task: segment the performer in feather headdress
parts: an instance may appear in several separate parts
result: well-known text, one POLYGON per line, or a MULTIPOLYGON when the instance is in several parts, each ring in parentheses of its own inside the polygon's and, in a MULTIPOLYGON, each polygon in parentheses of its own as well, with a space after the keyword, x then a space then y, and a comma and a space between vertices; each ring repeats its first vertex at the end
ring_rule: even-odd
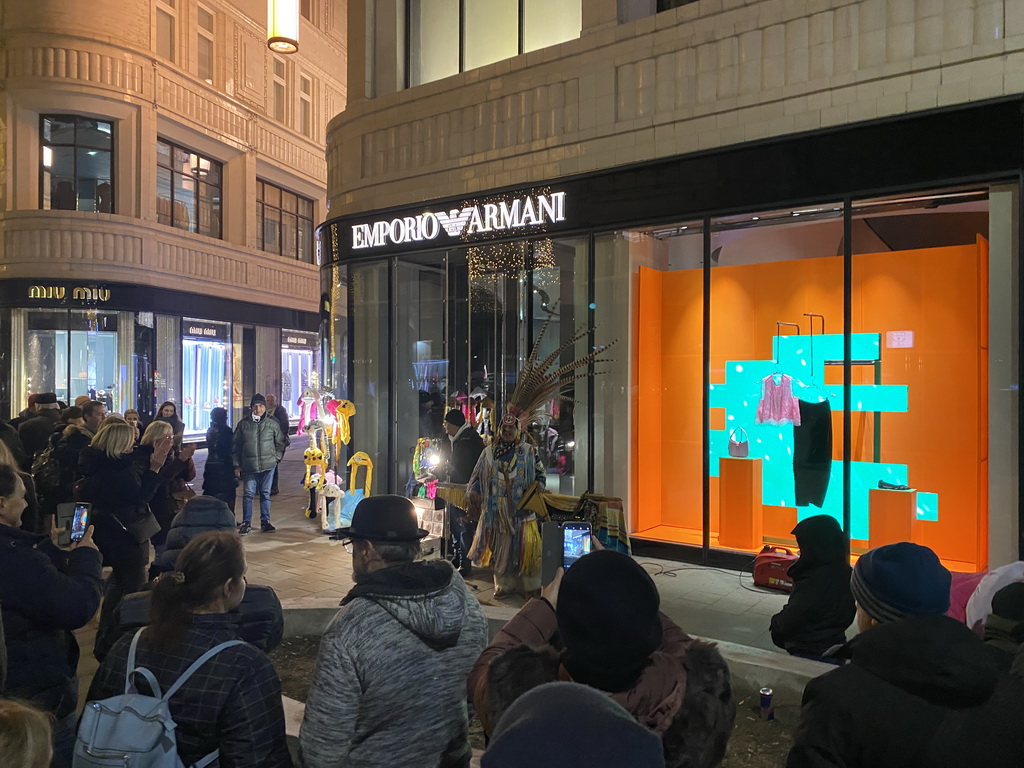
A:
POLYGON ((545 468, 534 445, 525 438, 526 430, 535 413, 574 382, 590 374, 576 372, 594 362, 606 362, 598 358, 607 347, 602 347, 581 358, 557 367, 563 353, 585 337, 589 331, 579 332, 539 363, 536 358, 549 321, 549 317, 519 377, 494 440, 482 453, 468 484, 470 513, 480 512, 480 520, 469 556, 476 564, 493 569, 496 598, 516 591, 528 596, 540 589, 541 536, 537 519, 533 513, 519 508, 523 498, 536 482, 544 486, 545 468))

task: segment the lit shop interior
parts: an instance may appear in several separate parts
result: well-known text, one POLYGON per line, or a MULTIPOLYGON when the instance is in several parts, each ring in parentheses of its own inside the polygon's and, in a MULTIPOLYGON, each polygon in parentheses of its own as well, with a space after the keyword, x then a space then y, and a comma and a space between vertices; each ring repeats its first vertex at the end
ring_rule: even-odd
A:
POLYGON ((795 545, 791 532, 798 520, 824 512, 848 523, 853 555, 883 543, 909 539, 933 547, 950 568, 969 571, 985 568, 989 558, 989 489, 1015 481, 1016 462, 1008 473, 990 471, 989 452, 999 447, 1001 462, 1016 456, 1017 416, 1003 401, 990 405, 989 391, 1012 386, 1017 365, 989 366, 994 355, 1010 363, 1017 360, 1013 328, 1003 319, 1019 317, 1015 293, 1002 291, 990 298, 990 281, 1011 279, 1016 188, 981 185, 694 219, 576 236, 549 236, 337 262, 324 270, 332 320, 326 328, 325 381, 356 404, 352 450, 368 451, 380 473, 378 489, 401 492, 409 480, 417 439, 439 435, 444 411, 458 406, 486 437, 544 323, 549 323, 540 354, 553 352, 579 329, 592 329, 563 353, 565 359, 614 342, 591 377, 577 381, 565 400, 553 400, 530 428, 548 472, 548 490, 575 496, 590 490, 625 500, 632 540, 750 557, 765 545, 795 545), (1001 243, 997 257, 989 257, 993 238, 1001 243))
POLYGON ((799 519, 823 513, 848 521, 853 554, 891 541, 910 540, 931 546, 951 569, 982 570, 988 561, 990 423, 1016 421, 1016 414, 989 411, 990 355, 1015 356, 1008 320, 1018 309, 990 304, 989 280, 1010 280, 1010 264, 990 264, 990 238, 1009 238, 1011 216, 1003 209, 992 215, 993 197, 1003 206, 1003 193, 974 187, 851 202, 849 221, 844 221, 844 201, 641 228, 616 234, 597 246, 625 251, 637 269, 636 284, 634 537, 718 548, 755 553, 767 544, 794 545, 790 532, 799 519), (844 259, 844 237, 850 237, 850 260, 844 259))

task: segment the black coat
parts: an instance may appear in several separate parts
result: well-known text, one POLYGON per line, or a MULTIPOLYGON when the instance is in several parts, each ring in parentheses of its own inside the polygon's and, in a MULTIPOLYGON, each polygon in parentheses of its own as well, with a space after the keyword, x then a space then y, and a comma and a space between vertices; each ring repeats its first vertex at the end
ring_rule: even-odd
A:
POLYGON ((18 432, 23 447, 30 460, 39 452, 46 448, 50 438, 60 420, 60 412, 55 409, 45 409, 40 411, 39 415, 27 420, 19 425, 18 432))
POLYGON ((846 557, 843 533, 835 519, 827 515, 819 515, 802 520, 793 530, 800 548, 800 558, 788 571, 794 582, 794 588, 785 607, 771 619, 770 627, 773 643, 793 654, 822 656, 829 648, 846 643, 845 632, 856 616, 855 602, 850 588, 851 568, 846 557))
POLYGON ((203 475, 203 492, 209 495, 234 493, 238 483, 234 473, 233 444, 233 434, 231 428, 225 423, 213 423, 207 431, 206 438, 208 453, 203 475))
POLYGON ((150 568, 150 578, 156 578, 162 573, 174 570, 177 559, 183 549, 193 538, 201 533, 212 531, 236 531, 235 517, 224 502, 205 496, 197 496, 188 502, 174 518, 166 538, 165 550, 156 557, 150 568))
POLYGON ((61 718, 77 708, 77 669, 79 649, 72 631, 88 623, 97 610, 100 600, 101 558, 96 550, 83 546, 66 553, 54 546, 47 537, 0 525, 0 602, 2 606, 4 636, 8 659, 7 696, 29 700, 38 707, 61 718))
POLYGON ((25 471, 31 470, 31 458, 27 455, 17 429, 8 423, 0 422, 0 441, 5 443, 20 468, 25 471))
POLYGON ((479 458, 484 449, 484 443, 479 434, 473 428, 466 428, 457 435, 453 441, 446 436, 442 440, 441 445, 445 447, 444 453, 447 460, 450 483, 467 484, 479 458))
POLYGON ((110 459, 104 452, 92 447, 87 447, 80 453, 80 471, 83 478, 76 484, 78 501, 92 502, 93 512, 90 520, 94 527, 94 539, 108 564, 114 564, 123 548, 136 543, 123 525, 132 522, 153 496, 162 479, 160 475, 148 469, 140 474, 131 453, 110 459))
POLYGON ((844 647, 842 656, 850 658, 850 663, 811 681, 805 688, 801 718, 786 768, 962 768, 973 765, 988 768, 1019 768, 1024 764, 1024 683, 998 671, 991 653, 980 638, 955 619, 943 616, 912 617, 874 627, 856 637, 844 647))

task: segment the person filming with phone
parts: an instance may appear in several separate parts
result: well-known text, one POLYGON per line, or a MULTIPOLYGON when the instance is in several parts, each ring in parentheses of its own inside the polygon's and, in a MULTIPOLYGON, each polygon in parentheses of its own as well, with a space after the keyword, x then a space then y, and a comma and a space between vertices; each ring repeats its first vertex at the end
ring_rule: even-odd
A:
POLYGON ((7 696, 27 701, 54 717, 55 765, 69 765, 77 718, 78 689, 77 676, 79 648, 72 632, 88 623, 99 607, 102 558, 93 539, 93 527, 86 528, 80 540, 68 552, 58 548, 55 541, 59 532, 55 529, 51 537, 20 530, 21 517, 26 505, 24 483, 12 467, 0 465, 0 602, 8 656, 7 696))
POLYGON ((659 609, 660 597, 651 576, 629 556, 602 548, 597 538, 590 539, 594 551, 576 558, 577 543, 572 541, 568 568, 558 568, 538 598, 532 599, 499 632, 477 660, 468 678, 468 691, 488 737, 502 715, 527 689, 556 680, 571 680, 606 693, 638 721, 660 737, 667 767, 713 768, 721 761, 735 718, 736 704, 732 693, 729 669, 714 644, 689 637, 659 609))

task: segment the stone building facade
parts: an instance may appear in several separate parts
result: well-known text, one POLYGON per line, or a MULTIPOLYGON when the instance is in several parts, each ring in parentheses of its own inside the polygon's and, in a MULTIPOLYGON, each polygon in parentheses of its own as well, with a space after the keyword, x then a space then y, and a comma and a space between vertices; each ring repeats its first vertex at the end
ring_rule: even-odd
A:
POLYGON ((266 45, 266 3, 259 0, 105 0, 87 2, 6 3, 0 13, 0 252, 4 278, 0 283, 0 402, 7 413, 18 413, 30 392, 54 390, 65 400, 84 394, 105 399, 112 411, 131 407, 150 413, 162 400, 174 400, 192 432, 205 432, 211 407, 224 406, 238 414, 253 390, 275 392, 292 403, 317 356, 318 288, 312 225, 326 216, 325 122, 346 105, 346 7, 340 0, 302 2, 300 53, 287 57, 271 54, 266 45))

